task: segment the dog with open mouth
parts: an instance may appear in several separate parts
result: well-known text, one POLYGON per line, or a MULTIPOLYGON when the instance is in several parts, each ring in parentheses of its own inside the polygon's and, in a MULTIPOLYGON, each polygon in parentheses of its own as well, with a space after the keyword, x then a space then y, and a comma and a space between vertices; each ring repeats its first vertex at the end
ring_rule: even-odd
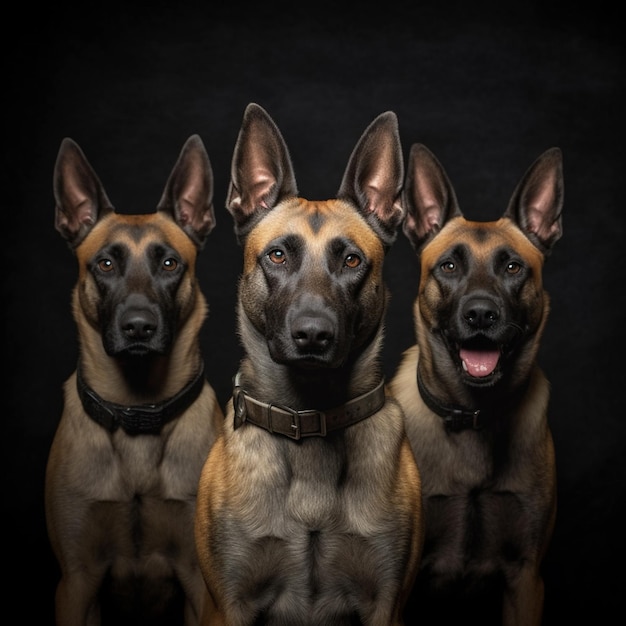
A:
POLYGON ((446 612, 467 617, 470 606, 493 616, 495 624, 534 626, 541 622, 544 594, 540 567, 550 540, 556 513, 556 476, 553 443, 548 421, 549 384, 537 363, 537 354, 549 311, 549 297, 543 286, 542 272, 545 259, 562 233, 563 179, 561 150, 555 147, 543 153, 529 168, 517 186, 501 219, 489 222, 469 221, 462 214, 453 188, 441 164, 423 144, 412 145, 403 194, 406 213, 403 229, 420 259, 420 280, 414 310, 417 344, 407 350, 389 387, 404 409, 409 437, 421 474, 426 526, 423 558, 408 610, 425 616, 425 606, 434 606, 437 624, 446 624, 446 612), (493 597, 491 605, 482 600, 493 597))

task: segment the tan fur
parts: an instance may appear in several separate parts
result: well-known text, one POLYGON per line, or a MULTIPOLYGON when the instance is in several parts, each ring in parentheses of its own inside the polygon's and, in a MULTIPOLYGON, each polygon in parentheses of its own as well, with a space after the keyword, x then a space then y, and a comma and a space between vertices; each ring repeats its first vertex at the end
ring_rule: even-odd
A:
MULTIPOLYGON (((556 514, 556 475, 554 446, 548 423, 549 383, 535 361, 551 304, 542 284, 543 257, 560 234, 562 183, 560 151, 554 149, 539 157, 520 182, 503 217, 495 222, 470 222, 461 215, 453 189, 436 157, 418 143, 412 147, 405 196, 408 213, 404 229, 420 257, 420 282, 413 310, 417 343, 405 352, 389 388, 404 410, 407 431, 421 474, 426 527, 424 554, 410 606, 416 615, 434 598, 434 614, 445 623, 445 614, 439 613, 470 597, 496 575, 503 583, 501 616, 503 626, 539 626, 542 618, 544 595, 541 564, 552 535, 556 514), (457 430, 445 426, 443 417, 429 407, 418 387, 418 367, 427 391, 440 405, 480 411, 489 418, 475 429, 467 425, 457 430), (471 350, 501 351, 494 371, 482 378, 461 367, 463 345, 471 350), (487 314, 480 319, 481 306, 487 314)), ((472 620, 481 619, 469 613, 462 616, 472 620)))
MULTIPOLYGON (((414 346, 404 353, 402 362, 390 385, 391 391, 405 411, 408 435, 419 464, 424 500, 436 495, 470 491, 477 485, 489 481, 493 492, 527 493, 536 508, 543 511, 537 530, 542 540, 525 557, 525 565, 516 576, 517 581, 504 606, 503 624, 533 625, 541 623, 544 589, 539 569, 552 535, 556 514, 556 474, 553 442, 546 418, 549 390, 549 385, 541 371, 536 369, 525 401, 510 418, 513 428, 511 436, 515 441, 508 456, 507 469, 495 483, 490 480, 494 469, 488 454, 478 442, 478 435, 472 433, 464 440, 441 437, 441 418, 426 407, 417 389, 416 372, 419 355, 418 347, 414 346)), ((444 574, 462 568, 462 553, 458 552, 456 563, 452 553, 428 563, 436 571, 444 574)), ((485 573, 507 565, 504 556, 485 566, 485 573)), ((464 517, 448 520, 451 526, 465 527, 464 517)))
MULTIPOLYGON (((199 397, 183 412, 165 424, 159 434, 129 434, 120 427, 111 432, 88 416, 78 395, 75 371, 64 384, 64 408, 50 451, 46 473, 45 502, 49 538, 62 573, 56 592, 56 621, 59 626, 98 626, 101 622, 101 589, 109 576, 122 602, 143 607, 134 617, 135 624, 149 624, 165 615, 175 590, 173 584, 180 585, 185 599, 175 623, 197 625, 207 593, 194 550, 193 529, 197 483, 202 465, 222 425, 223 415, 214 391, 205 379, 199 397)), ((75 248, 79 276, 72 295, 72 308, 78 331, 82 374, 89 387, 108 402, 129 406, 155 404, 174 396, 195 377, 202 363, 198 334, 209 310, 195 278, 197 247, 174 220, 167 202, 154 214, 126 216, 110 211, 107 203, 92 195, 88 232, 82 239, 77 225, 88 194, 100 184, 93 173, 90 187, 75 173, 90 169, 78 147, 67 139, 61 148, 57 165, 58 181, 55 188, 60 222, 69 224, 62 233, 75 248), (145 384, 130 383, 124 357, 108 355, 103 343, 104 328, 113 325, 100 310, 102 294, 90 269, 102 258, 110 257, 110 245, 125 247, 129 264, 140 264, 155 242, 175 250, 180 262, 187 266, 175 295, 180 316, 174 323, 174 335, 166 354, 145 358, 150 368, 145 384)), ((153 294, 147 273, 127 272, 137 293, 153 294)), ((196 179, 187 177, 186 160, 181 155, 179 175, 174 171, 171 182, 179 181, 183 190, 196 179)), ((205 195, 198 195, 194 212, 213 211, 205 195)), ((200 140, 189 142, 193 159, 204 160, 200 140)))
MULTIPOLYGON (((205 625, 241 626, 290 624, 313 626, 321 624, 383 626, 404 624, 402 610, 418 566, 423 538, 419 474, 408 442, 399 405, 388 395, 381 409, 357 423, 322 436, 311 436, 297 441, 246 422, 236 427, 232 400, 228 403, 224 430, 210 452, 199 483, 195 533, 200 563, 211 596, 203 620, 205 625)), ((297 196, 283 142, 266 113, 255 105, 249 105, 235 153, 229 207, 244 245, 238 308, 240 335, 246 354, 240 366, 241 385, 259 401, 298 409, 328 410, 373 389, 382 376, 379 355, 387 296, 382 277, 385 246, 375 218, 391 228, 398 223, 395 202, 401 180, 401 156, 395 132, 395 117, 383 116, 364 135, 353 154, 354 171, 367 173, 365 178, 349 176, 336 200, 310 201, 297 196), (303 311, 313 319, 335 320, 328 347, 316 346, 314 357, 298 346, 297 334, 290 325, 303 311), (348 197, 358 197, 354 185, 372 200, 372 215, 348 197), (259 218, 250 232, 245 231, 250 214, 259 218), (382 158, 390 145, 395 159, 382 158)))

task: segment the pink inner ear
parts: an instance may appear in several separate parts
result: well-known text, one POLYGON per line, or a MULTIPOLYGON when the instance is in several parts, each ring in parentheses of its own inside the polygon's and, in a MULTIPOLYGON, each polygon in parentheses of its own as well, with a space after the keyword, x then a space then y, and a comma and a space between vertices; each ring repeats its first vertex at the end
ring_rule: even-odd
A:
POLYGON ((553 208, 555 205, 556 181, 554 172, 543 180, 541 184, 533 185, 528 191, 526 198, 528 206, 527 215, 529 230, 542 239, 548 239, 550 234, 555 231, 553 208))
POLYGON ((90 226, 95 223, 95 219, 96 209, 93 202, 84 194, 77 192, 71 199, 71 204, 75 207, 74 211, 75 219, 69 217, 66 223, 71 224, 72 230, 78 230, 82 224, 90 226))
POLYGON ((545 241, 549 240, 553 234, 558 231, 558 226, 555 221, 549 221, 544 211, 533 207, 529 207, 527 215, 528 219, 528 227, 529 231, 535 234, 540 240, 545 241))
POLYGON ((419 213, 420 219, 418 225, 418 233, 421 237, 425 236, 438 227, 442 212, 442 207, 445 204, 440 197, 433 185, 432 180, 432 175, 430 171, 418 169, 415 180, 414 201, 419 213))
POLYGON ((276 185, 276 179, 270 171, 263 167, 259 166, 252 171, 249 184, 243 187, 247 186, 249 191, 241 199, 239 205, 246 214, 250 214, 258 207, 269 209, 268 197, 272 192, 276 185))
POLYGON ((415 174, 415 182, 414 182, 416 202, 425 207, 433 205, 437 205, 439 200, 433 188, 433 175, 429 168, 425 168, 424 170, 418 169, 415 174))
POLYGON ((421 211, 422 220, 418 226, 417 230, 420 237, 424 237, 438 228, 441 211, 439 207, 431 203, 428 207, 424 207, 421 211))
POLYGON ((179 208, 179 217, 181 226, 186 225, 192 222, 192 218, 191 217, 194 213, 193 207, 194 205, 194 200, 188 197, 184 197, 180 199, 179 208))

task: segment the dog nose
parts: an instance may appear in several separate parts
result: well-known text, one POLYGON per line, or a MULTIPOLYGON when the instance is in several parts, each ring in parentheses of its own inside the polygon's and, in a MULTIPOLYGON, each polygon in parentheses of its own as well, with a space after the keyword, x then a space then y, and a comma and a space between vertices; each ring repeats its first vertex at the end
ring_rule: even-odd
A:
POLYGON ((462 310, 463 317, 470 327, 477 329, 486 329, 491 327, 499 318, 499 312, 498 307, 493 300, 486 298, 470 298, 464 304, 462 310))
POLYGON ((129 338, 142 341, 149 340, 155 334, 157 327, 157 320, 154 314, 150 311, 146 309, 137 309, 133 308, 126 311, 120 320, 120 324, 123 334, 129 338))
POLYGON ((334 338, 334 330, 331 321, 325 316, 300 315, 293 320, 291 330, 294 341, 296 345, 301 351, 314 352, 324 352, 332 342, 334 338))

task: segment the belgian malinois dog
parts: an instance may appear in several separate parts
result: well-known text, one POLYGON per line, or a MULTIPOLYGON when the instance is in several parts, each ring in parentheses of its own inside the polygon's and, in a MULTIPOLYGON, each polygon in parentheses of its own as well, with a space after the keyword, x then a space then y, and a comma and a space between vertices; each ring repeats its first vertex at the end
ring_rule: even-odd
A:
POLYGON ((496 623, 512 626, 536 626, 542 619, 544 591, 540 567, 551 537, 556 511, 555 457, 547 417, 549 385, 535 360, 549 312, 549 298, 542 284, 543 261, 562 234, 563 177, 561 149, 551 148, 535 161, 518 184, 501 219, 491 222, 467 221, 461 213, 452 185, 440 163, 426 147, 417 143, 411 148, 403 197, 406 213, 403 229, 420 258, 420 281, 414 311, 417 344, 406 352, 390 387, 404 409, 409 437, 421 473, 426 524, 424 552, 410 610, 423 611, 426 597, 439 596, 454 600, 438 606, 437 623, 444 623, 442 609, 459 606, 459 599, 475 598, 498 583, 496 623), (419 595, 426 589, 436 596, 419 595))
POLYGON ((114 624, 198 624, 206 590, 195 552, 193 529, 197 484, 203 464, 224 420, 213 389, 206 380, 198 335, 209 309, 194 274, 197 254, 214 225, 212 168, 201 139, 196 134, 187 140, 171 173, 156 212, 129 216, 115 212, 98 178, 77 144, 67 137, 61 144, 54 172, 57 229, 67 241, 78 261, 78 279, 73 291, 72 308, 79 335, 79 359, 77 368, 64 385, 64 410, 51 447, 46 474, 46 512, 49 538, 62 572, 56 593, 56 618, 59 626, 114 624))
POLYGON ((380 359, 388 295, 383 280, 383 260, 404 214, 399 200, 404 170, 396 114, 386 111, 369 124, 353 151, 335 200, 313 201, 299 198, 289 153, 279 130, 263 108, 252 102, 246 109, 233 157, 227 206, 234 219, 236 234, 243 246, 243 271, 239 281, 238 324, 245 353, 234 381, 234 393, 226 411, 225 431, 215 444, 201 473, 196 518, 196 540, 201 566, 211 596, 206 615, 206 624, 249 625, 385 625, 400 624, 403 605, 417 568, 423 536, 419 474, 405 433, 401 409, 386 393, 380 359))

